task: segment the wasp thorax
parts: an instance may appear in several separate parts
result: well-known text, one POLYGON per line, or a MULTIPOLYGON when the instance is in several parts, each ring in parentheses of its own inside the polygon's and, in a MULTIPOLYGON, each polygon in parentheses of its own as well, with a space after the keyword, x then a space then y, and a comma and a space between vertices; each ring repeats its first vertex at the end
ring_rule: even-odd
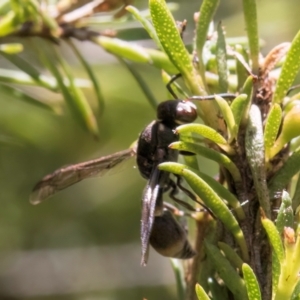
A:
POLYGON ((192 102, 183 100, 168 100, 159 104, 158 108, 157 109, 157 118, 161 121, 168 124, 184 124, 194 122, 197 117, 197 108, 192 102))

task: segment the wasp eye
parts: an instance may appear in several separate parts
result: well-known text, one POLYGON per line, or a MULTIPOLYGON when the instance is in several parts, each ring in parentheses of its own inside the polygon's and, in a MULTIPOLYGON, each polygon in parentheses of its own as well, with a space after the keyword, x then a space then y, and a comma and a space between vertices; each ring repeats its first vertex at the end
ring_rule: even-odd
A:
POLYGON ((190 123, 194 121, 197 117, 197 109, 195 105, 191 102, 190 101, 178 100, 168 100, 163 102, 158 106, 157 111, 157 118, 163 122, 170 124, 174 124, 174 125, 190 123))
POLYGON ((177 124, 184 124, 194 122, 197 117, 197 107, 192 102, 188 101, 180 101, 177 106, 176 110, 176 114, 175 121, 177 124))

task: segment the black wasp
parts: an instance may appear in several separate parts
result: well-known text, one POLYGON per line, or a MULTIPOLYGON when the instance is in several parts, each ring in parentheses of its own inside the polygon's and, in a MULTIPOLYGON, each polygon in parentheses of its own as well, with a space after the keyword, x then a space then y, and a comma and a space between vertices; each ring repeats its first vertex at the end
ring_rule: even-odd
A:
MULTIPOLYGON (((185 259, 193 257, 195 253, 187 239, 186 232, 182 227, 175 219, 170 211, 164 208, 163 197, 163 193, 170 189, 174 200, 183 204, 185 203, 173 197, 178 186, 189 195, 191 194, 180 185, 179 177, 176 183, 171 179, 169 173, 158 169, 158 165, 163 162, 172 161, 177 161, 179 152, 168 147, 173 142, 178 141, 178 137, 174 130, 179 125, 194 122, 197 117, 197 107, 190 100, 207 100, 214 99, 214 96, 202 97, 192 97, 187 100, 168 100, 159 104, 157 108, 157 120, 153 121, 144 129, 140 135, 136 145, 129 149, 93 160, 65 167, 57 170, 50 174, 45 176, 34 188, 30 198, 31 203, 37 204, 59 191, 64 189, 84 179, 98 176, 127 159, 136 155, 136 160, 141 176, 148 180, 148 182, 144 190, 142 200, 141 235, 141 243, 142 253, 141 264, 146 266, 148 258, 149 244, 159 253, 164 256, 185 259)), ((234 97, 234 95, 226 94, 226 97, 234 97)))

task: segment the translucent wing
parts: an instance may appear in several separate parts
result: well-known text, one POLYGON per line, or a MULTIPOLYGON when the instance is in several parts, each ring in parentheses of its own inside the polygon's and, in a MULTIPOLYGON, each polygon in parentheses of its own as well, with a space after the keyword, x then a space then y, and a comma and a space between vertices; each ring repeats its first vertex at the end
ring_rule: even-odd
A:
POLYGON ((72 165, 62 168, 58 169, 52 173, 46 176, 40 181, 34 187, 30 197, 30 202, 33 204, 37 204, 50 197, 56 193, 66 188, 87 178, 89 178, 103 175, 106 171, 111 169, 122 162, 128 159, 136 154, 136 148, 129 148, 129 149, 96 159, 81 163, 72 165))
POLYGON ((144 190, 143 194, 142 203, 141 233, 141 244, 142 252, 141 265, 145 266, 147 263, 149 252, 149 241, 152 229, 155 216, 161 216, 163 213, 163 196, 164 188, 170 174, 165 172, 157 169, 157 166, 154 166, 147 185, 144 190))

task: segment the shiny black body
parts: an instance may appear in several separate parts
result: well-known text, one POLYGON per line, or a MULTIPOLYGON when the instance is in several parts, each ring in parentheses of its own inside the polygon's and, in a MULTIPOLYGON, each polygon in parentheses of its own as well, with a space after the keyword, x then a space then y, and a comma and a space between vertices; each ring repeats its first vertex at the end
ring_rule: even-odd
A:
POLYGON ((197 117, 194 105, 190 102, 175 100, 169 100, 160 104, 157 109, 157 114, 158 120, 151 122, 140 134, 137 145, 137 165, 141 174, 148 182, 143 193, 142 204, 141 232, 142 258, 141 265, 147 265, 149 242, 158 251, 157 244, 164 241, 161 246, 163 248, 167 245, 166 251, 160 252, 172 257, 184 258, 188 258, 194 255, 193 251, 187 241, 182 229, 175 219, 170 217, 168 213, 163 210, 163 194, 170 186, 170 174, 157 168, 160 163, 167 162, 175 162, 178 158, 178 151, 168 148, 171 143, 178 141, 179 137, 175 133, 175 128, 181 123, 185 123, 192 122, 197 117), (174 249, 178 246, 178 242, 181 247, 181 251, 174 249), (163 226, 169 225, 163 231, 163 226), (182 253, 187 248, 190 250, 182 253), (173 237, 170 232, 174 233, 173 237), (187 118, 185 114, 188 114, 187 118))
POLYGON ((178 140, 178 136, 173 132, 176 126, 172 127, 167 126, 163 122, 159 121, 153 121, 144 129, 140 135, 138 140, 137 155, 137 165, 141 175, 145 178, 149 179, 154 166, 162 162, 167 161, 177 161, 178 155, 178 151, 168 148, 170 144, 178 140))

